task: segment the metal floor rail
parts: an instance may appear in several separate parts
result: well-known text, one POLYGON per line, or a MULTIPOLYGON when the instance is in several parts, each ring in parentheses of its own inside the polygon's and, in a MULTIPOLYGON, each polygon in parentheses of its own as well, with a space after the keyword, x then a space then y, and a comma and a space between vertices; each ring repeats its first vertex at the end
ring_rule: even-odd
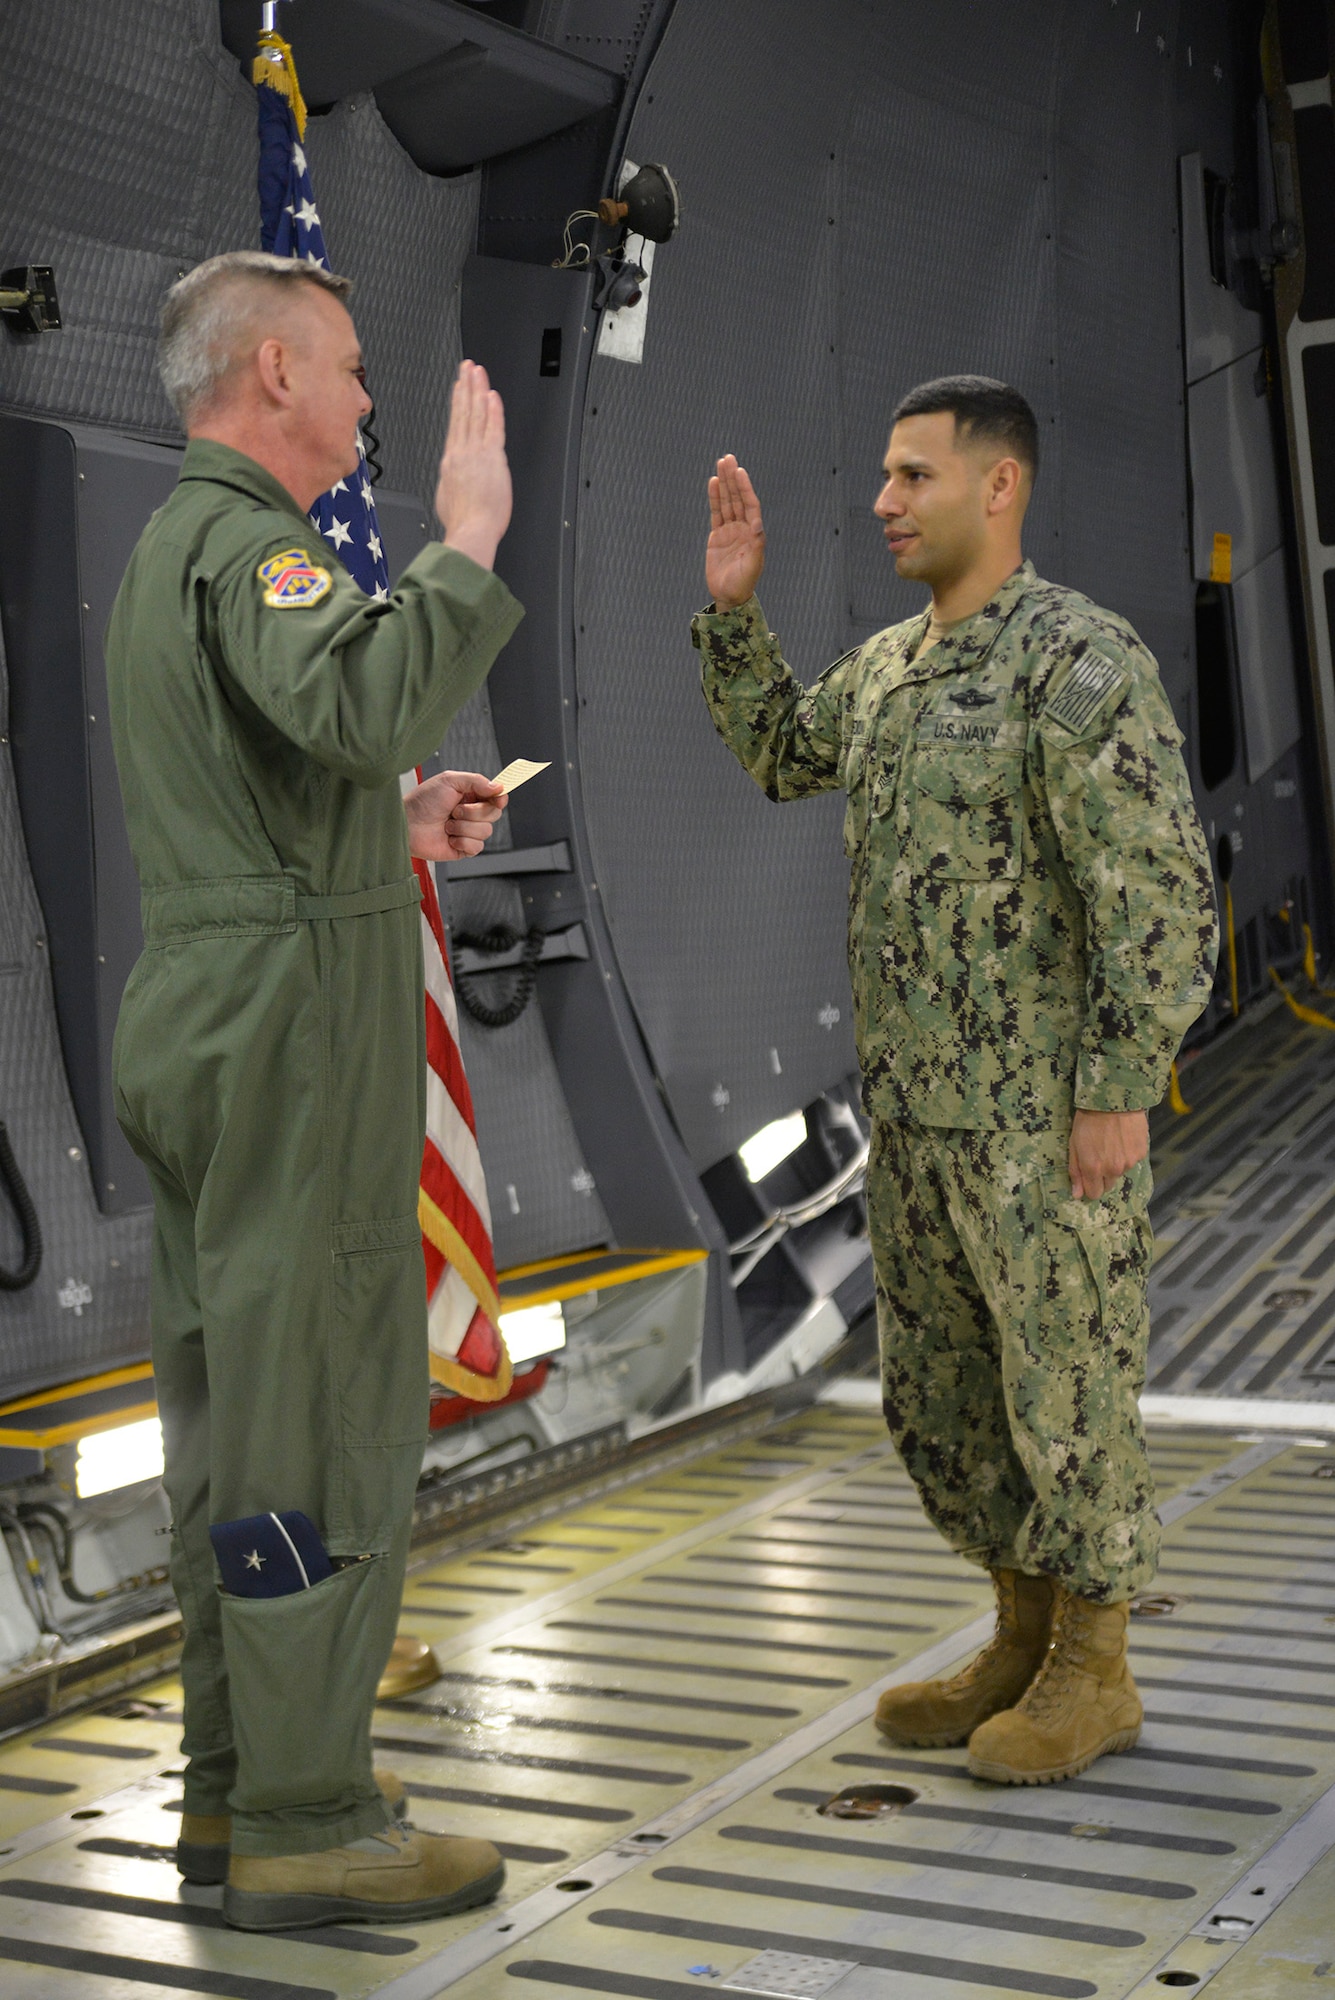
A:
POLYGON ((441 1923, 250 1937, 223 1928, 216 1891, 182 1888, 170 1863, 178 1788, 179 1688, 171 1681, 0 1746, 0 1989, 8 2000, 142 2000, 166 1990, 256 2000, 425 2000, 445 1990, 465 2000, 566 2000, 591 1992, 676 2000, 710 1987, 863 2000, 967 2000, 1009 1993, 1117 1997, 1218 1983, 1220 1996, 1264 2000, 1331 1972, 1335 1760, 1335 1449, 1194 1430, 1153 1436, 1167 1526, 1163 1614, 1135 1622, 1135 1663, 1149 1713, 1141 1745, 1062 1787, 1010 1790, 970 1780, 961 1751, 893 1752, 867 1720, 880 1687, 961 1656, 988 1630, 986 1582, 947 1552, 925 1520, 875 1417, 823 1407, 552 1519, 516 1541, 429 1562, 410 1575, 403 1624, 432 1636, 446 1671, 437 1685, 377 1713, 378 1756, 405 1778, 419 1825, 487 1833, 508 1855, 504 1903, 441 1923), (820 1803, 851 1782, 904 1787, 901 1809, 861 1826, 820 1816, 820 1803))

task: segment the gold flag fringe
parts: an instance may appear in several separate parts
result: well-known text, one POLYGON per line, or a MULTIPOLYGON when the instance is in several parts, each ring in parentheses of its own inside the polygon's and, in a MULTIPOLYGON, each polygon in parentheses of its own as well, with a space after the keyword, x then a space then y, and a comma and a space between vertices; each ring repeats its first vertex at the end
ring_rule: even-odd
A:
POLYGON ((259 38, 259 51, 252 65, 252 83, 258 87, 263 85, 273 89, 286 98, 293 110, 299 137, 304 139, 307 112, 298 81, 291 45, 275 32, 263 32, 259 38))

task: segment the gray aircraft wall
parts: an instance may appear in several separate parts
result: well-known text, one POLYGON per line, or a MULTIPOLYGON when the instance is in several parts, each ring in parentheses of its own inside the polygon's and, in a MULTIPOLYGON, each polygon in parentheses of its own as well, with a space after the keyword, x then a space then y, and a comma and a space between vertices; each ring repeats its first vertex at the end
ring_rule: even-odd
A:
MULTIPOLYGON (((155 375, 156 314, 164 290, 187 268, 222 249, 258 245, 254 90, 220 40, 218 0, 54 0, 49 6, 0 8, 0 265, 44 261, 57 269, 64 323, 61 333, 23 342, 0 334, 0 410, 94 427, 136 438, 178 444, 181 435, 155 375)), ((143 1358, 147 1351, 147 1212, 101 1213, 67 1087, 37 904, 15 803, 6 729, 0 733, 0 1107, 43 1223, 47 1254, 34 1288, 0 1296, 0 1396, 17 1395, 88 1370, 143 1358)), ((392 136, 369 95, 349 97, 307 125, 306 147, 333 261, 356 282, 355 307, 374 395, 385 487, 415 497, 426 517, 459 349, 459 276, 476 237, 480 172, 440 178, 419 170, 392 136)), ((609 1230, 570 1124, 537 1007, 514 1028, 492 1036, 465 1019, 460 1034, 479 1116, 481 1148, 496 1201, 496 1254, 502 1267, 605 1241, 609 1230)), ((485 698, 459 719, 440 761, 472 766, 496 755, 485 698)), ((9 1202, 0 1198, 0 1262, 18 1264, 19 1235, 9 1202)), ((456 919, 475 920, 478 893, 458 890, 456 919)))
POLYGON ((692 1157, 702 1167, 851 1067, 841 941, 845 887, 840 798, 774 807, 741 775, 703 712, 686 624, 703 597, 704 479, 721 450, 735 450, 758 483, 770 539, 761 601, 804 680, 875 630, 918 609, 924 593, 897 580, 871 509, 893 401, 916 381, 957 370, 997 375, 1021 387, 1039 415, 1044 460, 1026 539, 1040 573, 1084 590, 1128 617, 1156 652, 1180 714, 1187 710, 1192 619, 1178 322, 1174 89, 1185 62, 1170 7, 941 0, 931 7, 834 0, 814 12, 800 0, 678 0, 628 134, 629 158, 666 161, 681 183, 685 222, 654 265, 642 365, 595 356, 590 371, 578 525, 577 598, 581 760, 592 850, 619 959, 692 1157), (1155 46, 1172 33, 1175 61, 1155 46))
MULTIPOLYGON (((686 626, 703 595, 704 479, 718 451, 736 449, 759 481, 771 535, 764 607, 803 679, 920 600, 892 575, 871 511, 890 406, 916 379, 961 368, 1014 380, 1039 412, 1045 459, 1027 537, 1038 568, 1126 614, 1157 653, 1199 778, 1177 204, 1180 153, 1225 176, 1244 158, 1253 0, 1013 0, 1004 10, 971 0, 822 0, 507 0, 503 18, 628 80, 634 105, 449 179, 422 172, 356 90, 309 124, 306 148, 333 258, 354 277, 387 485, 426 507, 463 310, 480 355, 505 375, 522 493, 501 564, 529 606, 517 639, 443 747, 446 762, 550 755, 553 771, 520 795, 499 847, 568 841, 571 873, 451 884, 454 925, 582 926, 590 955, 542 970, 537 1004, 509 1029, 463 1028, 503 1266, 610 1242, 712 1249, 704 1375, 744 1365, 821 1285, 754 1279, 764 1297, 737 1305, 726 1281, 726 1234, 704 1190, 756 1128, 844 1086, 853 1064, 842 931, 846 883, 837 798, 772 808, 724 752, 703 711, 686 626), (683 228, 657 255, 639 364, 600 354, 589 278, 551 270, 565 213, 615 186, 622 157, 666 162, 683 190, 683 228), (558 380, 538 365, 545 334, 565 340, 558 380)), ((0 261, 56 264, 66 331, 24 344, 0 340, 0 407, 166 443, 177 436, 151 370, 156 302, 180 269, 254 235, 254 96, 220 39, 217 0, 56 0, 0 13, 0 261)), ((0 1393, 143 1352, 143 1220, 100 1214, 80 1163, 40 959, 22 953, 25 983, 0 975, 0 1098, 57 1239, 39 1302, 0 1301, 0 1393), (79 1315, 56 1304, 70 1252, 99 1255, 108 1286, 79 1315)), ((1301 812, 1271 826, 1242 754, 1217 800, 1253 815, 1235 888, 1240 921, 1260 926, 1311 849, 1301 812)), ((11 824, 0 894, 9 911, 31 911, 31 888, 11 824)), ((394 18, 430 14, 438 0, 394 0, 394 18)), ((14 1228, 0 1202, 0 1257, 13 1257, 14 1228)), ((325 0, 294 1, 312 22, 325 0)))

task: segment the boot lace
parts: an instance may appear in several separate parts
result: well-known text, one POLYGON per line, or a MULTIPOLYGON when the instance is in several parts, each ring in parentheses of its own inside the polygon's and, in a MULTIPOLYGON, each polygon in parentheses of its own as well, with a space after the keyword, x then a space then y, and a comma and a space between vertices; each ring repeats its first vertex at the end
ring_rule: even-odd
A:
POLYGON ((1091 1656, 1087 1645, 1088 1633, 1078 1600, 1067 1598, 1059 1604, 1054 1622, 1052 1640, 1037 1674, 1016 1706, 1039 1721, 1065 1705, 1078 1679, 1088 1671, 1091 1656))
POLYGON ((985 1681, 995 1666, 1020 1646, 1019 1617, 1014 1584, 997 1582, 997 1625, 993 1636, 975 1657, 950 1680, 949 1687, 960 1692, 967 1691, 980 1681, 985 1681))

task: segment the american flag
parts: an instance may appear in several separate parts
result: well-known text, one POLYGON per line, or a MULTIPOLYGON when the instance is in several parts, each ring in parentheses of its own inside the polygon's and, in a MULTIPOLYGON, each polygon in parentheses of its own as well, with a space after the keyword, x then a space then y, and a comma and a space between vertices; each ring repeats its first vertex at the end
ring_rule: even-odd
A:
MULTIPOLYGON (((483 1404, 501 1400, 512 1387, 512 1369, 500 1329, 500 1308, 486 1186, 476 1135, 475 1113, 459 1047, 457 1014, 440 905, 430 863, 413 861, 420 887, 426 993, 427 1123, 419 1196, 428 1303, 428 1332, 433 1376, 449 1390, 483 1404)), ((263 250, 331 268, 302 143, 306 118, 290 47, 277 33, 264 33, 252 71, 257 97, 260 145, 259 190, 263 250)), ((309 514, 363 591, 378 600, 388 599, 390 582, 363 445, 359 437, 360 468, 317 500, 309 514)), ((406 792, 421 776, 410 772, 401 781, 406 792)))

